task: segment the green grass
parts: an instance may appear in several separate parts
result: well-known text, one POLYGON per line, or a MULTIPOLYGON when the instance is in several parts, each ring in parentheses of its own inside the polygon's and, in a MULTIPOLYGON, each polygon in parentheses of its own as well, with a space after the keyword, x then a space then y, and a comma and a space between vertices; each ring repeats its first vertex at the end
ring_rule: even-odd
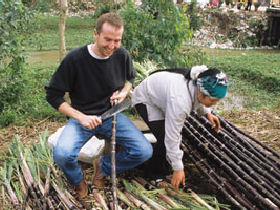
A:
MULTIPOLYGON (((44 16, 42 15, 38 17, 37 24, 37 28, 32 30, 35 32, 31 34, 26 41, 26 51, 51 50, 59 50, 59 16, 44 16)), ((68 50, 78 46, 80 46, 93 41, 93 31, 95 20, 90 16, 83 17, 67 17, 66 22, 66 28, 65 32, 66 40, 66 45, 68 50)))
POLYGON ((272 109, 280 107, 280 73, 279 69, 280 63, 280 54, 271 54, 257 53, 255 54, 237 55, 215 56, 217 57, 212 56, 208 64, 209 66, 218 68, 227 74, 232 84, 232 87, 230 87, 229 92, 234 95, 239 97, 243 102, 243 108, 252 109, 256 109, 268 108, 272 109))

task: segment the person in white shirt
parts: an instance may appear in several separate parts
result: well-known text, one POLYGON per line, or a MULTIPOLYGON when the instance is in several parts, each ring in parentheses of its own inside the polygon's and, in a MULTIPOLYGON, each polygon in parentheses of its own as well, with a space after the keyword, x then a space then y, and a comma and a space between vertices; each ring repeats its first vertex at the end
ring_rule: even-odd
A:
POLYGON ((134 90, 132 94, 132 104, 148 126, 151 131, 157 139, 157 143, 153 145, 153 156, 144 165, 145 173, 154 176, 163 176, 171 174, 170 165, 173 171, 171 183, 177 191, 181 182, 185 186, 185 175, 183 161, 183 151, 180 149, 181 137, 180 133, 183 127, 184 122, 187 117, 192 111, 196 111, 200 115, 206 115, 216 131, 220 129, 220 123, 218 118, 211 113, 210 107, 226 96, 227 90, 229 83, 225 74, 216 69, 209 69, 205 66, 195 66, 189 71, 184 69, 166 70, 160 70, 153 73, 139 84, 134 90))

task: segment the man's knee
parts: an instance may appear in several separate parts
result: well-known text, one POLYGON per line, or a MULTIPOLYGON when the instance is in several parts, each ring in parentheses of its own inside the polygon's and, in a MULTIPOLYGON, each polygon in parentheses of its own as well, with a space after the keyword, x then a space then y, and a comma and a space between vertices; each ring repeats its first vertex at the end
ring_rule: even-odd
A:
POLYGON ((63 164, 70 163, 76 161, 77 157, 74 155, 73 151, 69 150, 66 149, 68 148, 55 146, 53 149, 53 158, 54 160, 58 165, 63 164))
POLYGON ((139 145, 138 149, 138 153, 137 153, 139 157, 139 160, 140 158, 143 162, 151 158, 153 154, 153 149, 151 143, 147 141, 144 141, 146 142, 141 145, 139 145))

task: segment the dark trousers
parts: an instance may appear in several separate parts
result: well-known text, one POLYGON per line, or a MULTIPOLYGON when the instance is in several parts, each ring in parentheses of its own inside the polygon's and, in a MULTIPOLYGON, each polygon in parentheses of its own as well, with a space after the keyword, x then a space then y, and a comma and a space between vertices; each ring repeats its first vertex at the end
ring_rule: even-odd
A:
POLYGON ((157 141, 153 146, 153 156, 139 167, 140 168, 144 170, 146 175, 151 177, 155 176, 159 177, 163 176, 170 175, 172 171, 170 165, 166 159, 166 150, 164 142, 165 134, 165 120, 149 121, 148 118, 147 110, 146 105, 141 103, 142 104, 136 104, 135 107, 137 111, 142 118, 145 122, 157 140, 157 141))
POLYGON ((248 3, 246 7, 246 10, 251 11, 251 5, 252 5, 251 1, 248 1, 248 3))

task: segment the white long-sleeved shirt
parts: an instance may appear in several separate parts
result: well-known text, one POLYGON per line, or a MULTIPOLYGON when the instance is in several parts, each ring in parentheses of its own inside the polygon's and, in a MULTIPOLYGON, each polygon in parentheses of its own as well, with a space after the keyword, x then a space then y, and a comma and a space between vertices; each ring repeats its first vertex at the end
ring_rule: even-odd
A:
POLYGON ((180 150, 181 137, 180 133, 183 127, 184 121, 191 111, 195 111, 200 115, 208 114, 211 110, 198 102, 196 88, 192 80, 186 80, 182 74, 167 72, 159 72, 154 74, 153 74, 141 82, 134 90, 132 96, 132 105, 142 103, 146 105, 148 114, 148 121, 165 120, 165 139, 164 139, 166 150, 167 159, 170 163, 173 170, 180 170, 184 168, 182 159, 184 151, 180 150))

